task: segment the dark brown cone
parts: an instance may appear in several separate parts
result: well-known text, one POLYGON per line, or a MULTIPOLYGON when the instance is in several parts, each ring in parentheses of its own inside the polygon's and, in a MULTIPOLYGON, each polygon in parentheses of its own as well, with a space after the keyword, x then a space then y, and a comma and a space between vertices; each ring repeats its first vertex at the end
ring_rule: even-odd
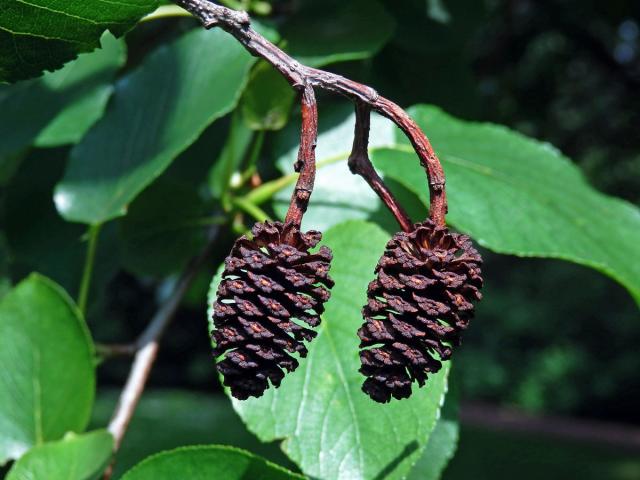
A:
POLYGON ((230 387, 233 397, 243 400, 251 396, 260 397, 269 386, 269 381, 277 388, 285 374, 296 369, 299 363, 291 354, 296 353, 304 358, 308 352, 302 340, 311 341, 317 333, 309 327, 318 327, 333 282, 328 275, 332 255, 330 249, 323 245, 316 254, 308 252, 321 240, 321 233, 316 231, 302 232, 296 227, 278 222, 255 223, 252 230, 253 238, 242 237, 237 240, 225 262, 225 267, 214 307, 214 330, 212 334, 215 344, 214 353, 216 357, 225 355, 217 364, 217 368, 224 378, 224 384, 230 387))
POLYGON ((449 232, 446 227, 437 227, 429 220, 416 226, 411 233, 398 233, 388 242, 386 249, 375 270, 377 277, 368 286, 368 304, 362 309, 365 322, 358 332, 361 342, 361 372, 368 377, 363 384, 363 391, 376 401, 382 403, 389 402, 392 396, 398 399, 410 397, 413 380, 423 387, 427 374, 439 371, 441 362, 451 357, 452 347, 460 344, 461 333, 467 326, 474 313, 473 303, 481 299, 482 280, 480 266, 483 261, 467 236, 449 232))

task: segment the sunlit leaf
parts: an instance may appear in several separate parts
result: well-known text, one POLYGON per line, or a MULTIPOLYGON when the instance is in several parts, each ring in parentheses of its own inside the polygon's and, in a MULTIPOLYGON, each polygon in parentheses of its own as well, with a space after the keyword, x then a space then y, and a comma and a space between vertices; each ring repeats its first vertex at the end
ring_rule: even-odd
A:
MULTIPOLYGON (((460 121, 435 108, 423 106, 412 109, 414 116, 427 133, 442 161, 446 173, 449 202, 448 222, 472 236, 479 244, 497 252, 529 257, 546 257, 564 259, 588 266, 605 273, 624 285, 640 303, 640 262, 634 260, 640 257, 640 210, 624 201, 601 194, 588 184, 577 167, 552 146, 531 139, 501 126, 460 121)), ((405 138, 398 136, 398 147, 374 153, 374 163, 386 174, 411 189, 426 201, 427 189, 425 175, 405 138)))
POLYGON ((104 31, 108 30, 119 37, 134 25, 138 19, 155 8, 159 0, 129 0, 125 2, 116 2, 100 0, 32 0, 28 2, 21 0, 3 0, 0 16, 0 82, 13 82, 40 75, 45 70, 53 70, 59 68, 66 62, 73 59, 80 53, 91 51, 100 46, 100 38, 104 31))
POLYGON ((40 78, 13 85, 0 85, 0 163, 7 156, 17 154, 33 144, 49 147, 77 142, 101 115, 113 88, 111 84, 116 72, 125 61, 125 51, 124 42, 107 33, 102 38, 102 48, 87 54, 83 54, 60 70, 55 72, 46 74, 40 78))
POLYGON ((95 377, 92 342, 78 310, 66 293, 57 284, 35 273, 19 284, 0 300, 0 337, 2 341, 0 352, 0 462, 21 456, 29 447, 60 438, 68 431, 82 432, 88 422, 95 392, 95 377))
POLYGON ((234 108, 245 83, 249 68, 254 60, 233 37, 218 29, 210 31, 198 28, 187 33, 172 43, 160 47, 147 58, 140 67, 117 82, 113 97, 105 114, 73 150, 65 176, 56 189, 55 200, 58 210, 67 220, 95 224, 100 223, 125 214, 129 203, 148 185, 164 171, 179 154, 195 141, 208 125, 234 108))
POLYGON ((158 454, 150 457, 139 464, 123 476, 121 480, 210 480, 214 479, 235 480, 291 480, 304 478, 283 468, 237 448, 225 446, 203 446, 201 447, 186 447, 158 454))

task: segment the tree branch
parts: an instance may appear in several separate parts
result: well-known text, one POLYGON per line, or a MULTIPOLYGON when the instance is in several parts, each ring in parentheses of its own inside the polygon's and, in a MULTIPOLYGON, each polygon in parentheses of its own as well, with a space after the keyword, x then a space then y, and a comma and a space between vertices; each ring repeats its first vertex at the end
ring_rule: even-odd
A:
POLYGON ((315 152, 317 140, 318 122, 318 116, 317 107, 314 90, 311 86, 306 86, 303 91, 301 100, 302 114, 301 136, 298 157, 295 166, 295 170, 300 173, 292 197, 290 206, 285 219, 285 223, 290 223, 300 228, 303 214, 306 212, 315 181, 316 167, 316 161, 315 152))
POLYGON ((264 59, 280 72, 295 90, 304 90, 308 87, 321 89, 342 95, 356 102, 360 102, 394 122, 409 138, 428 176, 430 199, 430 217, 436 224, 444 225, 447 208, 444 173, 440 162, 427 138, 420 128, 402 108, 377 93, 374 89, 335 74, 302 65, 251 28, 248 14, 217 5, 206 0, 173 0, 179 5, 197 17, 206 28, 219 27, 231 34, 253 55, 264 59))
MULTIPOLYGON (((135 342, 135 356, 125 385, 121 393, 118 403, 108 427, 109 432, 114 436, 114 455, 120 447, 129 424, 133 416, 158 352, 160 338, 171 321, 189 287, 209 254, 217 234, 218 228, 214 228, 207 246, 201 254, 190 262, 168 299, 156 313, 146 328, 135 342)), ((113 467, 113 462, 108 468, 103 478, 107 480, 111 478, 113 467)))
POLYGON ((368 105, 361 102, 356 102, 355 108, 356 114, 355 130, 353 148, 348 160, 348 165, 352 173, 362 176, 370 186, 378 195, 395 217, 401 227, 405 232, 409 232, 413 230, 413 225, 408 215, 378 174, 375 170, 369 158, 368 149, 370 125, 370 117, 371 111, 368 105))

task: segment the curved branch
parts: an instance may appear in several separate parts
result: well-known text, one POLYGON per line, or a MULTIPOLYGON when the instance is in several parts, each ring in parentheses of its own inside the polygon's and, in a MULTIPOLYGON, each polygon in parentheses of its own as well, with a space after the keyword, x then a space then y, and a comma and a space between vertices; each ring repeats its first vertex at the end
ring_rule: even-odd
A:
POLYGON ((398 222, 400 226, 405 232, 409 232, 413 230, 413 225, 408 215, 378 174, 375 170, 370 160, 368 152, 371 110, 369 106, 359 101, 355 105, 356 115, 355 128, 353 148, 348 160, 348 165, 352 173, 362 176, 385 204, 392 213, 398 222))
POLYGON ((441 164, 425 134, 411 117, 401 108, 391 101, 379 95, 374 89, 336 74, 302 65, 251 28, 248 14, 217 5, 206 0, 173 0, 198 18, 206 28, 219 27, 231 34, 253 55, 264 59, 277 69, 292 86, 295 90, 303 90, 310 86, 342 95, 354 101, 363 103, 395 123, 410 140, 428 176, 430 197, 430 217, 436 224, 444 225, 447 208, 444 173, 441 164))

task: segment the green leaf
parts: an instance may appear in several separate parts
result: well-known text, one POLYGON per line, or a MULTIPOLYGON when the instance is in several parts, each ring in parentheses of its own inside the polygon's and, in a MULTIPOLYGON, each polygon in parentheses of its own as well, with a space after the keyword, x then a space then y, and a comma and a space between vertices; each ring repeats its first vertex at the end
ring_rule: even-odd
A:
MULTIPOLYGON (((410 399, 383 405, 375 403, 361 391, 362 375, 358 373, 359 363, 357 330, 363 321, 360 312, 366 300, 366 286, 373 276, 373 269, 389 238, 387 234, 373 224, 353 221, 341 224, 327 231, 323 242, 332 248, 334 255, 330 274, 336 283, 316 339, 309 345, 309 355, 295 372, 288 375, 278 389, 270 388, 262 398, 243 401, 232 400, 234 407, 249 428, 263 441, 283 439, 282 449, 310 477, 338 479, 404 478, 423 450, 434 427, 447 385, 448 363, 438 374, 431 377, 424 388, 416 390, 410 399)), ((211 293, 217 288, 217 279, 213 281, 211 293)))
POLYGON ((342 2, 329 6, 324 2, 315 2, 290 19, 281 35, 287 40, 287 52, 302 63, 316 67, 338 62, 366 59, 376 54, 391 37, 395 26, 394 21, 378 1, 372 0, 357 0, 348 2, 342 2))
MULTIPOLYGON (((275 443, 266 444, 261 442, 246 428, 233 409, 231 403, 224 395, 180 390, 152 390, 146 390, 141 399, 118 454, 114 472, 116 478, 151 454, 183 446, 211 444, 223 444, 245 449, 288 468, 295 468, 275 443)), ((120 391, 102 391, 98 394, 91 424, 97 426, 107 424, 116 406, 120 391)), ((201 361, 213 367, 213 359, 207 358, 201 361)))
POLYGON ((208 218, 205 218, 206 206, 192 185, 163 178, 141 194, 132 205, 128 215, 120 222, 120 231, 123 244, 123 262, 126 267, 141 275, 165 276, 181 270, 188 261, 201 250, 206 241, 206 229, 208 218))
POLYGON ((407 478, 409 480, 436 480, 440 479, 449 462, 453 457, 456 451, 459 436, 458 409, 457 398, 451 393, 455 392, 449 392, 444 405, 441 410, 441 414, 432 432, 427 445, 422 454, 414 466, 407 478))
POLYGON ((134 25, 138 19, 155 8, 158 0, 129 0, 125 2, 115 2, 99 0, 32 0, 28 2, 21 0, 4 0, 0 12, 0 82, 13 82, 40 75, 45 70, 59 69, 64 63, 75 58, 79 53, 92 51, 100 46, 99 40, 103 32, 107 29, 117 36, 121 36, 134 25))
POLYGON ((254 130, 280 130, 286 125, 297 94, 282 75, 269 64, 261 61, 253 72, 250 80, 241 102, 241 109, 244 121, 248 127, 254 130))
POLYGON ((71 62, 59 71, 46 74, 41 78, 9 86, 0 86, 0 138, 4 139, 0 145, 0 159, 17 153, 35 143, 41 146, 54 146, 77 142, 101 115, 112 90, 111 82, 116 72, 125 61, 125 51, 124 42, 117 40, 109 34, 105 34, 102 39, 102 48, 92 53, 80 55, 77 60, 71 62))
POLYGON ((170 165, 174 158, 194 142, 210 123, 232 110, 235 106, 246 81, 248 71, 254 60, 233 37, 218 29, 210 31, 198 28, 189 32, 167 46, 162 46, 149 56, 138 69, 118 81, 112 100, 104 116, 72 151, 65 177, 56 189, 55 200, 58 210, 66 220, 96 224, 125 214, 129 203, 170 165))
POLYGON ((59 91, 61 85, 66 85, 65 93, 72 89, 73 100, 64 100, 65 107, 39 134, 34 144, 39 147, 52 147, 69 144, 74 144, 81 140, 88 130, 102 115, 113 90, 112 81, 117 71, 126 62, 126 44, 121 40, 116 40, 112 35, 105 33, 101 40, 102 48, 90 54, 79 55, 78 59, 66 65, 60 71, 44 75, 42 80, 52 85, 48 77, 58 75, 60 79, 60 83, 55 84, 55 89, 59 91), (76 83, 75 78, 83 78, 76 83), (66 76, 60 75, 66 72, 66 76))
POLYGON ((39 479, 56 480, 91 480, 101 473, 112 454, 113 444, 113 437, 107 431, 97 431, 81 435, 68 434, 63 440, 55 442, 42 444, 31 449, 14 464, 5 480, 35 480, 39 479))
POLYGON ((46 278, 33 274, 14 288, 0 300, 0 337, 3 345, 0 351, 0 464, 8 459, 17 458, 29 448, 47 441, 60 439, 67 431, 82 432, 87 424, 94 398, 95 378, 92 343, 87 329, 76 306, 61 288, 46 278))
MULTIPOLYGON (((634 260, 640 257, 640 210, 621 200, 603 195, 588 185, 578 168, 552 146, 536 141, 497 125, 466 122, 456 119, 433 107, 419 106, 411 112, 428 135, 441 159, 446 173, 449 204, 448 222, 470 235, 481 245, 497 252, 529 257, 546 257, 563 259, 591 267, 610 276, 625 286, 640 303, 640 262, 634 260)), ((424 173, 405 139, 399 136, 397 148, 376 152, 373 157, 376 166, 426 200, 427 186, 424 173)))
POLYGON ((199 447, 185 447, 152 456, 139 464, 123 476, 121 480, 209 480, 213 479, 236 480, 281 480, 302 479, 303 477, 242 450, 226 446, 203 446, 199 447))

